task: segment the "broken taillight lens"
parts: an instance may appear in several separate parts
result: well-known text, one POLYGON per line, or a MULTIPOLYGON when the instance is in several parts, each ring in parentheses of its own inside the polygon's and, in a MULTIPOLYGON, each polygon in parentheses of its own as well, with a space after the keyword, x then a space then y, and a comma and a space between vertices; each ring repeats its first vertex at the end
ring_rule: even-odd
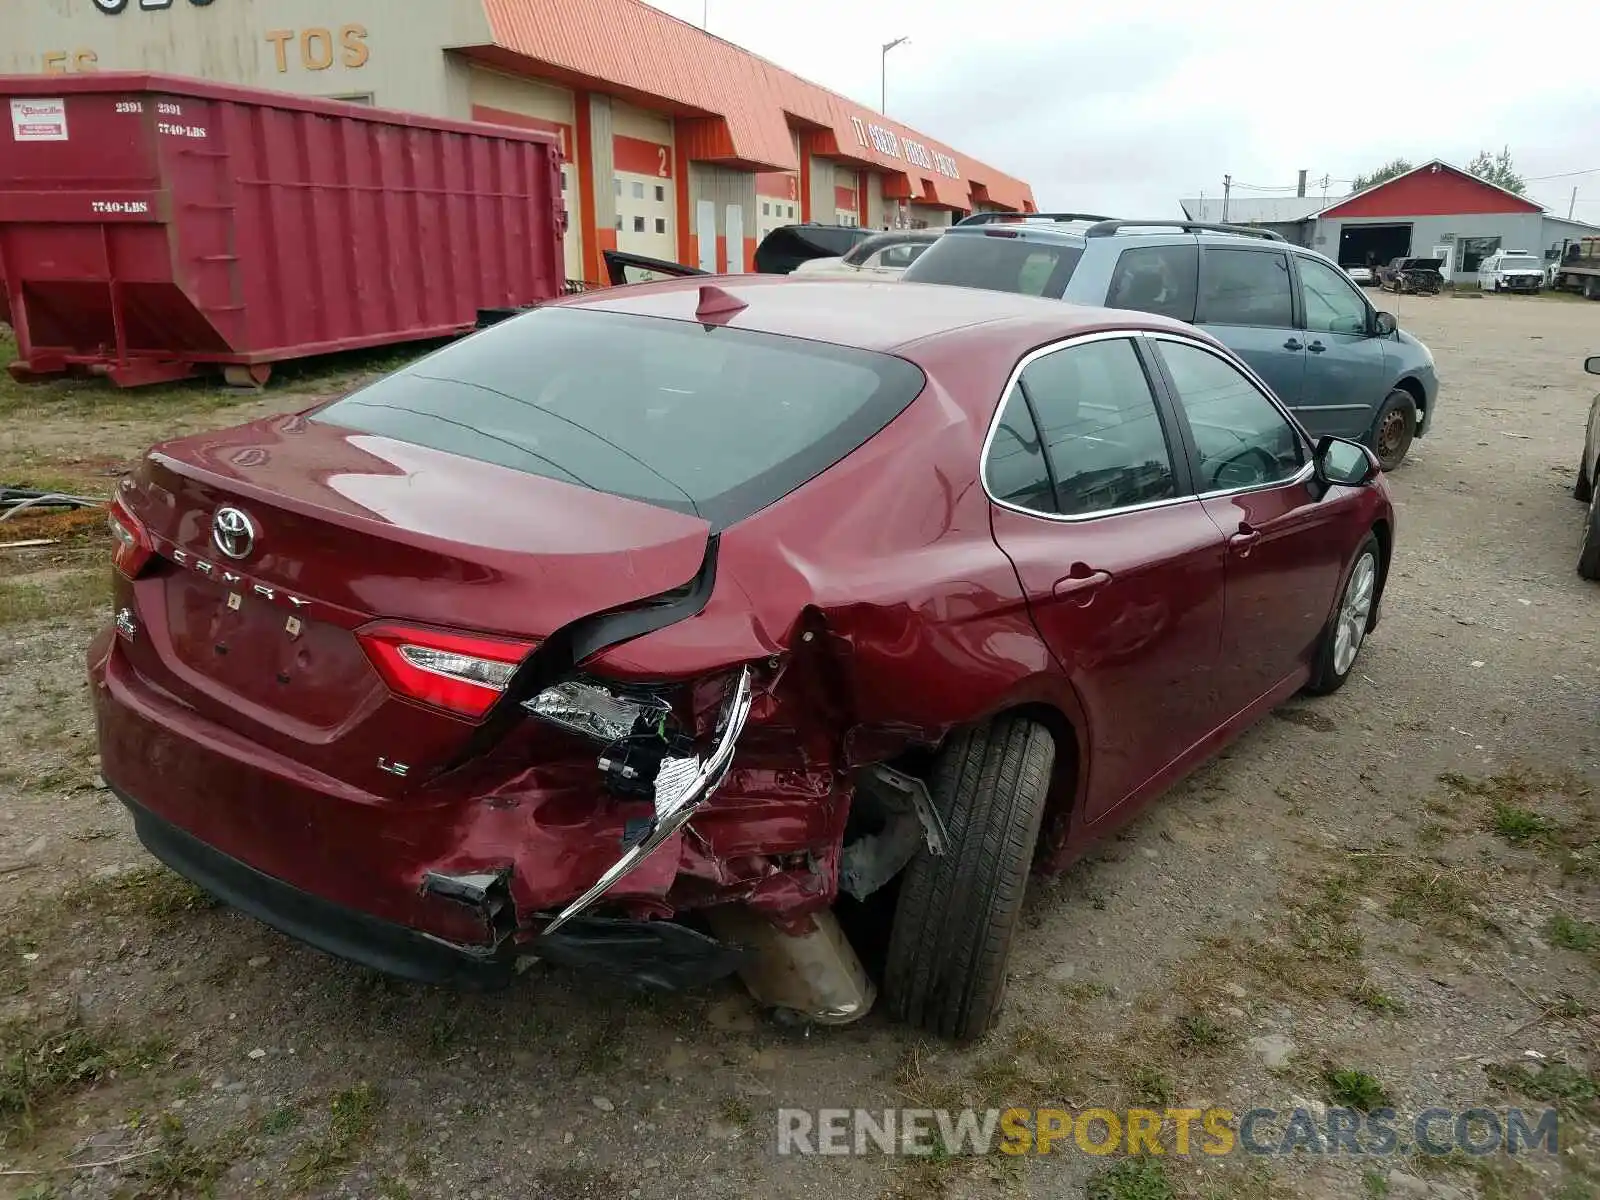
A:
POLYGON ((119 500, 114 500, 108 510, 108 526, 113 538, 113 562, 118 571, 130 579, 137 577, 154 555, 154 546, 142 525, 119 500))
POLYGON ((533 643, 469 634, 462 634, 385 622, 358 630, 357 639, 387 685, 399 696, 473 719, 482 718, 493 707, 523 659, 535 648, 533 643))

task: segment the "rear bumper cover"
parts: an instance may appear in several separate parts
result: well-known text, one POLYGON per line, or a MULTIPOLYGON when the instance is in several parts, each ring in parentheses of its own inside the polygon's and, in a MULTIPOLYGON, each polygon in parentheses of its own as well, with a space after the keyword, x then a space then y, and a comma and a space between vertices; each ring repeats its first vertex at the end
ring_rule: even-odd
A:
POLYGON ((515 975, 520 962, 538 959, 575 969, 607 974, 637 986, 673 991, 704 985, 731 974, 746 962, 745 952, 674 922, 574 917, 556 934, 542 935, 526 945, 517 945, 508 934, 489 947, 458 944, 334 903, 252 868, 183 831, 120 791, 114 792, 133 815, 137 835, 150 854, 224 903, 313 948, 380 972, 419 983, 478 988, 504 987, 515 975))

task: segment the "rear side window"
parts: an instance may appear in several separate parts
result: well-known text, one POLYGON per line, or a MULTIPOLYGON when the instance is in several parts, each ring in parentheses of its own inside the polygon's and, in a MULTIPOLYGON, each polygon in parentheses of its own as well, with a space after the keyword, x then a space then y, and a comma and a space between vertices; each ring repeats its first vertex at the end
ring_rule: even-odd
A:
POLYGON ((989 290, 1055 297, 1061 296, 1082 253, 1081 247, 1061 242, 1030 241, 1015 237, 957 234, 948 234, 937 240, 909 266, 903 277, 907 281, 972 287, 989 290))
POLYGON ((535 310, 463 339, 316 412, 313 419, 436 449, 701 516, 718 529, 742 519, 794 490, 871 438, 915 399, 925 383, 921 370, 903 359, 806 340, 678 321, 560 307, 535 310))
POLYGON ((1111 279, 1106 303, 1108 307, 1152 312, 1191 323, 1195 320, 1199 265, 1198 246, 1192 244, 1133 248, 1121 252, 1111 279))
POLYGON ((985 474, 994 497, 1035 511, 1084 516, 1175 497, 1179 491, 1167 439, 1147 378, 1131 340, 1111 339, 1070 346, 1036 359, 1024 370, 1007 401, 990 448, 985 474))
POLYGON ((1293 321, 1292 289, 1286 256, 1282 252, 1224 249, 1207 246, 1202 267, 1199 321, 1206 324, 1278 327, 1289 328, 1293 321))

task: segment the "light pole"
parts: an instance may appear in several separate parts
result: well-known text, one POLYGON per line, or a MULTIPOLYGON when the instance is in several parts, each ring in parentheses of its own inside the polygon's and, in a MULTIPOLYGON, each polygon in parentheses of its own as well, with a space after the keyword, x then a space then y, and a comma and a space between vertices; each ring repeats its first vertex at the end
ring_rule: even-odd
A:
POLYGON ((880 111, 886 116, 886 61, 887 53, 896 47, 909 41, 909 37, 900 37, 882 45, 881 62, 881 72, 880 111))

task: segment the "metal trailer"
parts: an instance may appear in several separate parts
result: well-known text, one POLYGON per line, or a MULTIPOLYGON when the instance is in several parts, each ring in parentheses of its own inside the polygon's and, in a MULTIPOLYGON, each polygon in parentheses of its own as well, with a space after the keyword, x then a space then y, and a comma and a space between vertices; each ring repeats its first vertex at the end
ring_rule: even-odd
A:
POLYGON ((1567 242, 1563 245, 1560 259, 1551 272, 1552 289, 1577 291, 1591 299, 1600 299, 1600 237, 1590 237, 1567 242))
POLYGON ((76 370, 102 374, 124 387, 176 379, 219 367, 231 383, 264 385, 274 362, 348 349, 453 335, 473 329, 480 308, 530 305, 562 293, 564 211, 558 140, 551 134, 439 119, 170 76, 110 73, 72 77, 0 77, 10 128, 0 130, 0 316, 12 324, 20 351, 11 373, 21 380, 76 370))

